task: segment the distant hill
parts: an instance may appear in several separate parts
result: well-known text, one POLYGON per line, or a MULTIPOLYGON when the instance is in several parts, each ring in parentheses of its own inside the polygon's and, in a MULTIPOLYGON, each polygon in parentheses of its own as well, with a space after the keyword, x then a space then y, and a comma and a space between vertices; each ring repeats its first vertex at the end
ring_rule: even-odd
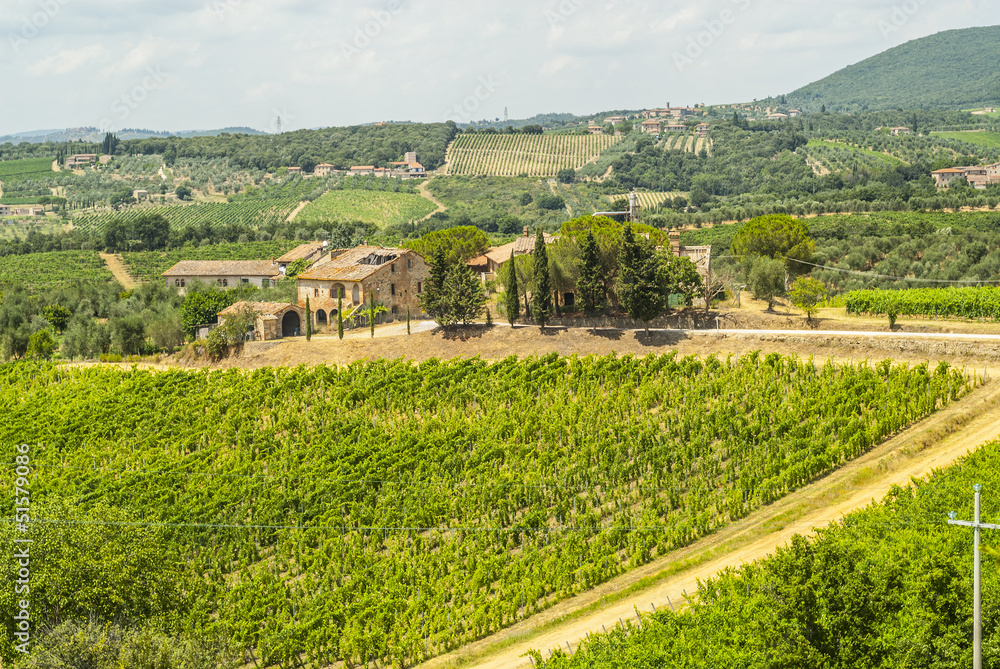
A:
MULTIPOLYGON (((103 140, 106 131, 93 127, 29 131, 0 136, 0 144, 9 143, 17 144, 22 142, 35 143, 80 141, 89 142, 99 142, 103 140)), ((121 140, 154 138, 181 137, 186 138, 208 136, 217 136, 223 133, 254 135, 261 135, 266 133, 247 127, 228 127, 223 129, 205 130, 193 130, 177 132, 159 131, 127 128, 114 133, 121 140)))
POLYGON ((996 67, 996 55, 1000 46, 1000 25, 946 31, 905 43, 845 68, 786 95, 787 106, 815 112, 824 104, 829 111, 857 111, 899 108, 910 109, 969 109, 984 106, 1000 105, 1000 71, 996 67))

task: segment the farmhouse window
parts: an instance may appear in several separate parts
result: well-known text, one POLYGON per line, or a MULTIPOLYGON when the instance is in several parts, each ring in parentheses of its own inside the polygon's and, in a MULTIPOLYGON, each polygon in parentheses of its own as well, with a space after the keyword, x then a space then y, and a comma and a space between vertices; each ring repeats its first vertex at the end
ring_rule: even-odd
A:
POLYGON ((240 280, 241 284, 249 284, 249 279, 247 278, 241 278, 240 280))
POLYGON ((392 263, 391 266, 391 272, 394 273, 395 273, 396 270, 395 263, 392 263))
POLYGON ((408 269, 412 269, 412 259, 408 258, 407 259, 407 267, 408 269))
POLYGON ((390 289, 391 287, 391 295, 394 296, 396 295, 396 288, 395 284, 391 284, 390 289))
POLYGON ((417 282, 417 294, 421 294, 422 292, 422 284, 421 282, 417 282))
POLYGON ((319 296, 319 290, 318 288, 314 288, 314 297, 318 298, 319 296))

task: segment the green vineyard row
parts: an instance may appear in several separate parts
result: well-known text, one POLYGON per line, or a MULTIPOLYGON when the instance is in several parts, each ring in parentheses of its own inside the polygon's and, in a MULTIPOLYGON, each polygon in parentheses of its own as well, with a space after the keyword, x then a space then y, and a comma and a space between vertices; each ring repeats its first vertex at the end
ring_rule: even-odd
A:
POLYGON ((923 288, 899 290, 858 290, 848 292, 844 299, 847 312, 852 314, 897 315, 909 315, 955 317, 959 318, 1000 320, 1000 288, 992 287, 952 287, 950 288, 923 288))
POLYGON ((117 211, 108 211, 97 213, 79 213, 74 215, 72 221, 75 228, 101 233, 109 222, 115 220, 130 221, 147 214, 160 214, 170 222, 171 227, 178 228, 207 225, 212 227, 236 224, 254 228, 275 223, 283 223, 300 202, 292 199, 280 200, 247 200, 230 203, 201 203, 197 204, 155 207, 138 207, 117 211))

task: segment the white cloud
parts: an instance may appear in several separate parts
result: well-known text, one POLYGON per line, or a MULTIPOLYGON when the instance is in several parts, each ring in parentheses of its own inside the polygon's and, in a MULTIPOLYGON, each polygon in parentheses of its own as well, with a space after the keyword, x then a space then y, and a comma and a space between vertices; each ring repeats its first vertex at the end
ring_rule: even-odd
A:
POLYGON ((101 45, 96 44, 77 49, 60 51, 39 61, 28 68, 28 72, 34 77, 60 76, 72 73, 82 68, 102 62, 108 58, 110 52, 101 45))

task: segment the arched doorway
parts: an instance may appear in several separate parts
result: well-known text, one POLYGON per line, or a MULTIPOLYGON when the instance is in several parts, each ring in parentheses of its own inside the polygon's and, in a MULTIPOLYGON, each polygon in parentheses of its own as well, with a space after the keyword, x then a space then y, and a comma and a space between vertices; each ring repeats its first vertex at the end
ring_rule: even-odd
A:
POLYGON ((355 284, 352 289, 352 299, 355 304, 360 303, 360 289, 358 284, 355 284))
POLYGON ((317 325, 327 325, 327 316, 324 310, 321 309, 316 311, 316 315, 317 325))
POLYGON ((343 284, 334 284, 331 288, 330 297, 334 299, 346 297, 346 290, 343 284))
POLYGON ((285 337, 297 336, 299 333, 301 325, 300 319, 298 315, 295 311, 291 310, 286 312, 282 319, 282 336, 285 337))

